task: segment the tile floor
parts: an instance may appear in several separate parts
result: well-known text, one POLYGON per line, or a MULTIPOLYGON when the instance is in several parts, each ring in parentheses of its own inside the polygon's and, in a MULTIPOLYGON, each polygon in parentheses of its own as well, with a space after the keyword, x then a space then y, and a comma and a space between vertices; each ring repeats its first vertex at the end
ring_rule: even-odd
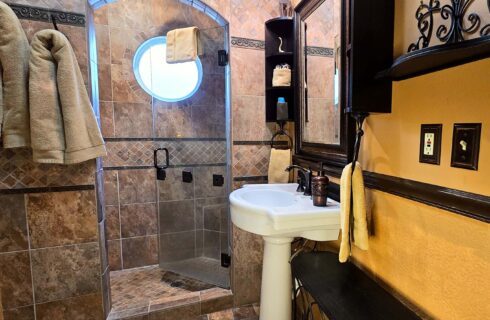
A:
POLYGON ((224 289, 168 271, 164 271, 158 265, 140 268, 111 272, 111 284, 112 310, 108 320, 136 319, 203 320, 246 320, 258 319, 258 306, 246 306, 233 309, 233 296, 230 290, 224 289))
POLYGON ((237 308, 225 310, 202 316, 202 320, 259 320, 259 309, 258 305, 252 305, 250 306, 245 306, 237 308))

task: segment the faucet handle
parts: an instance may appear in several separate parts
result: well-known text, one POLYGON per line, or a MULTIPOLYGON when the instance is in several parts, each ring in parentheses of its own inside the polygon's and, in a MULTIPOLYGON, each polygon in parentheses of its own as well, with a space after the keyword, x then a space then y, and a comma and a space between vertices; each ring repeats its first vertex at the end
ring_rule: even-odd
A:
POLYGON ((303 192, 305 191, 305 187, 302 181, 302 180, 298 174, 297 180, 298 186, 296 192, 303 192))

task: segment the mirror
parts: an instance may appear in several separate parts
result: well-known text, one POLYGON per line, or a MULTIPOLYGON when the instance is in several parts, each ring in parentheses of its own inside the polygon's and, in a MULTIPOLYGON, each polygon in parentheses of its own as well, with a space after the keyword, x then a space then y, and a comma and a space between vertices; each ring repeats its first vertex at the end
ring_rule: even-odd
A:
POLYGON ((347 86, 343 85, 347 79, 348 71, 346 67, 347 55, 343 44, 346 43, 347 15, 344 13, 349 12, 346 0, 303 0, 295 10, 297 58, 295 63, 297 88, 295 93, 297 105, 296 116, 296 142, 295 162, 301 165, 301 161, 322 162, 328 166, 337 167, 342 167, 348 162, 349 156, 352 152, 353 124, 345 112, 347 86))
POLYGON ((326 0, 304 20, 306 52, 303 56, 305 68, 305 100, 302 110, 303 141, 311 143, 340 145, 340 97, 339 86, 340 70, 339 55, 341 26, 340 19, 340 0, 326 0))

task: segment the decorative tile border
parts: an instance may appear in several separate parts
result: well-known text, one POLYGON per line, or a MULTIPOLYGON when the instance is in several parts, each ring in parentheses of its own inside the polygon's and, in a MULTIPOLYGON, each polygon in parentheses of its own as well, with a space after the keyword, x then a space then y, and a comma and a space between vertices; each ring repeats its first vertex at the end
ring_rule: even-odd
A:
MULTIPOLYGON (((269 140, 265 140, 263 141, 235 141, 234 140, 233 145, 266 145, 270 146, 271 145, 271 141, 269 140)), ((274 141, 274 145, 288 146, 288 141, 274 141)))
POLYGON ((160 148, 168 148, 170 156, 170 165, 206 164, 221 163, 226 163, 226 153, 227 147, 225 141, 210 141, 206 142, 200 141, 168 141, 164 142, 156 142, 156 146, 160 148))
POLYGON ((182 142, 189 141, 226 141, 226 138, 123 138, 113 138, 109 137, 103 139, 107 142, 112 142, 133 141, 178 141, 182 142))
POLYGON ((28 149, 18 148, 20 149, 4 149, 0 150, 0 189, 16 189, 46 187, 55 187, 85 185, 90 185, 95 183, 95 161, 87 161, 79 164, 71 165, 43 164, 33 162, 32 152, 28 149))
MULTIPOLYGON (((153 167, 154 163, 154 150, 157 148, 168 148, 170 157, 170 164, 174 166, 179 165, 187 166, 197 164, 199 165, 206 164, 226 163, 226 141, 221 139, 217 141, 213 140, 207 141, 197 140, 185 140, 181 139, 175 140, 167 140, 149 141, 144 139, 124 141, 110 141, 106 138, 106 145, 108 154, 103 160, 104 168, 113 167, 153 167)), ((162 163, 165 159, 159 159, 162 163)))
POLYGON ((54 21, 59 24, 64 24, 81 27, 85 27, 86 20, 85 15, 77 13, 67 12, 55 10, 49 10, 44 8, 15 4, 8 4, 16 14, 19 19, 24 19, 40 21, 51 23, 54 21))
MULTIPOLYGON (((253 39, 237 37, 231 37, 231 45, 234 47, 259 50, 265 50, 265 41, 253 39)), ((312 56, 334 57, 334 49, 332 48, 312 46, 307 46, 306 51, 307 55, 312 56)))
POLYGON ((233 177, 260 176, 264 176, 268 175, 268 170, 270 154, 270 145, 238 145, 233 147, 233 177))
POLYGON ((241 182, 258 181, 268 181, 268 176, 244 176, 242 177, 235 177, 234 176, 233 181, 237 182, 241 182))
POLYGON ((265 50, 265 41, 252 39, 236 37, 231 37, 231 44, 233 47, 237 47, 250 49, 261 50, 265 50))
POLYGON ((312 56, 332 57, 334 57, 334 50, 333 48, 321 47, 312 46, 308 46, 307 45, 306 50, 307 55, 312 56))
MULTIPOLYGON (((197 164, 175 165, 170 165, 169 168, 189 168, 210 167, 222 167, 226 166, 226 163, 213 163, 209 164, 197 164)), ((105 166, 104 171, 127 170, 133 170, 150 169, 154 169, 154 166, 122 166, 120 167, 106 167, 105 166)))
POLYGON ((96 185, 80 185, 78 186, 74 186, 52 187, 41 187, 31 188, 9 189, 0 189, 0 194, 4 195, 19 194, 45 193, 62 192, 77 191, 81 191, 94 190, 96 185))

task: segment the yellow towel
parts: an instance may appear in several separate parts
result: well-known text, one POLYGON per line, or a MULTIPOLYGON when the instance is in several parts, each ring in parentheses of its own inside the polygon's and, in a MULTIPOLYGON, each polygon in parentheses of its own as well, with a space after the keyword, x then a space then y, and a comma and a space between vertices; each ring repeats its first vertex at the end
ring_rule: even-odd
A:
POLYGON ((195 61, 200 53, 201 49, 199 37, 199 30, 196 26, 192 27, 177 29, 167 32, 167 47, 166 51, 167 55, 166 59, 167 63, 180 63, 184 62, 195 61))
POLYGON ((2 127, 3 144, 4 148, 11 148, 26 147, 30 146, 29 116, 28 95, 28 74, 29 52, 29 44, 22 27, 17 17, 10 7, 4 3, 0 2, 0 79, 1 83, 0 98, 0 119, 2 127))
POLYGON ((105 147, 87 92, 77 60, 72 47, 67 38, 60 32, 53 30, 42 30, 35 34, 31 43, 29 87, 31 136, 34 161, 41 163, 71 164, 81 162, 106 155, 105 147))
POLYGON ((349 219, 351 211, 350 205, 351 199, 351 191, 352 189, 353 203, 352 211, 354 219, 354 236, 354 244, 359 248, 363 250, 368 250, 369 246, 368 241, 368 233, 366 207, 364 189, 364 184, 361 166, 359 162, 356 162, 354 173, 352 176, 352 164, 348 164, 343 170, 341 178, 340 202, 341 210, 341 221, 342 237, 340 246, 339 259, 340 262, 346 262, 350 255, 350 246, 349 242, 350 232, 350 219, 349 219))
POLYGON ((287 167, 291 164, 291 149, 284 149, 286 150, 272 148, 271 151, 268 174, 268 179, 269 183, 289 183, 289 172, 285 171, 287 167))

